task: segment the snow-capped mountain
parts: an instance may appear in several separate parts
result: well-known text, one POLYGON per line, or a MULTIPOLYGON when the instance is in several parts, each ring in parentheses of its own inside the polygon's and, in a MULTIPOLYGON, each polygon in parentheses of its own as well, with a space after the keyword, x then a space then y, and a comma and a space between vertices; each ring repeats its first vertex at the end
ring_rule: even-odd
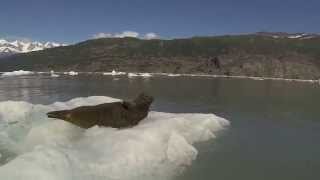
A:
POLYGON ((9 55, 19 53, 25 53, 29 52, 42 50, 44 49, 57 47, 61 46, 65 46, 65 44, 61 44, 53 42, 49 42, 43 43, 39 42, 35 42, 17 41, 19 40, 12 41, 8 41, 4 39, 0 39, 0 56, 9 55))

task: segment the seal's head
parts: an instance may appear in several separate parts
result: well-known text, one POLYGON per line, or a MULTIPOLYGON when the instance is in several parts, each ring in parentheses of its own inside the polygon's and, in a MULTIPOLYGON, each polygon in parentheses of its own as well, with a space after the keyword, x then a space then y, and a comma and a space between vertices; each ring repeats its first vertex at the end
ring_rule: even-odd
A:
POLYGON ((138 106, 145 106, 149 107, 153 101, 154 99, 153 97, 148 95, 144 93, 141 93, 134 101, 134 103, 138 106))

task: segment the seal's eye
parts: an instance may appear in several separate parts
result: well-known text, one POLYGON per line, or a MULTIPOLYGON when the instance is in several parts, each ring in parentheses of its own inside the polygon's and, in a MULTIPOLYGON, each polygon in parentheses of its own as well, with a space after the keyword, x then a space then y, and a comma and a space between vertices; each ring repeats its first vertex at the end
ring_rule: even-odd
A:
POLYGON ((66 116, 67 119, 71 119, 71 113, 68 113, 66 116))

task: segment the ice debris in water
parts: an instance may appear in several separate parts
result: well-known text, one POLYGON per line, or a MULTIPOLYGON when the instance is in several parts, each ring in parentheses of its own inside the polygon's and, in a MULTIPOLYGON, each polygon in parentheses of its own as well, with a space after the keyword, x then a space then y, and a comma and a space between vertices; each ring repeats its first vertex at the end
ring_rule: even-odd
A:
POLYGON ((103 75, 110 75, 115 76, 120 75, 124 75, 127 73, 123 72, 118 72, 114 70, 111 72, 104 72, 103 75))
POLYGON ((79 73, 74 71, 70 71, 70 72, 63 73, 71 76, 75 76, 79 74, 79 73))
POLYGON ((64 76, 65 75, 75 76, 79 74, 79 73, 74 71, 71 71, 67 72, 63 72, 64 76))
POLYGON ((138 76, 146 78, 151 77, 152 77, 152 74, 148 73, 128 73, 128 77, 130 78, 135 77, 140 77, 138 76))
POLYGON ((15 76, 30 75, 35 73, 31 71, 17 70, 19 71, 6 72, 1 75, 4 76, 15 76))
POLYGON ((52 69, 50 72, 51 77, 60 77, 60 75, 56 74, 52 69))
POLYGON ((49 105, 36 105, 25 102, 16 102, 12 101, 0 102, 0 150, 2 166, 0 166, 0 179, 15 180, 69 180, 73 179, 82 180, 96 180, 169 179, 181 173, 197 157, 197 151, 193 145, 194 143, 208 140, 215 137, 215 133, 229 125, 228 121, 212 114, 180 114, 156 112, 150 112, 147 118, 134 127, 120 130, 112 128, 100 127, 95 127, 85 130, 63 121, 49 119, 45 116, 48 111, 65 109, 85 105, 95 105, 100 103, 120 101, 109 97, 94 96, 86 98, 78 98, 65 102, 59 102, 49 105))

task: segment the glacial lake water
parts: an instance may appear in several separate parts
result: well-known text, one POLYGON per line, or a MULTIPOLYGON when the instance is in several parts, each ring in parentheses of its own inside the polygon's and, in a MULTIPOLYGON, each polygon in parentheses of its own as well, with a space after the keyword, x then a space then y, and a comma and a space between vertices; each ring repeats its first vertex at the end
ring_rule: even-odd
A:
POLYGON ((97 75, 86 75, 82 74, 77 76, 70 76, 64 75, 54 78, 47 75, 38 75, 6 77, 0 79, 0 101, 24 101, 36 104, 49 104, 59 101, 66 101, 78 97, 97 96, 109 96, 122 99, 131 98, 143 91, 147 92, 155 97, 155 101, 151 109, 157 111, 179 113, 213 113, 230 121, 231 125, 225 130, 218 134, 217 138, 196 145, 199 152, 198 156, 183 174, 179 175, 176 179, 187 180, 204 179, 231 180, 303 180, 320 179, 320 110, 320 85, 314 84, 297 82, 275 81, 270 80, 258 81, 245 79, 190 77, 176 77, 156 76, 149 78, 136 77, 130 78, 123 76, 116 77, 97 75))

